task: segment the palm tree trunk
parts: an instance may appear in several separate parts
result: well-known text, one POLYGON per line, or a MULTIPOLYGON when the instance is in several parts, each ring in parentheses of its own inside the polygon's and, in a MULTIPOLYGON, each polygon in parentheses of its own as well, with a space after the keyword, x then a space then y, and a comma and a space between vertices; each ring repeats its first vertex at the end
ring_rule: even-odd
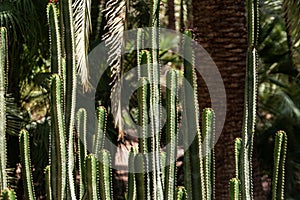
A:
MULTIPOLYGON (((211 56, 220 71, 225 87, 227 99, 227 108, 226 119, 223 131, 215 147, 216 155, 216 178, 215 193, 216 199, 229 199, 229 180, 235 176, 234 157, 234 138, 241 135, 242 127, 244 95, 245 77, 246 62, 247 42, 246 17, 246 5, 244 0, 193 0, 192 4, 193 12, 193 25, 197 30, 196 38, 211 56)), ((198 85, 199 89, 198 93, 201 111, 205 107, 210 107, 210 103, 209 94, 203 80, 199 77, 198 85)), ((257 197, 261 195, 261 186, 260 181, 253 180, 254 184, 254 189, 255 199, 262 199, 257 197)), ((259 178, 259 173, 254 170, 254 174, 259 178)))

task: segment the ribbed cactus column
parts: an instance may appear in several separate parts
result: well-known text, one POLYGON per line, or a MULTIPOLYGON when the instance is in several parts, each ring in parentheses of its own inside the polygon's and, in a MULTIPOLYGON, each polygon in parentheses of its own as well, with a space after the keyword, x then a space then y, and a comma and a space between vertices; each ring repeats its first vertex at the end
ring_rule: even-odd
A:
POLYGON ((7 160, 6 139, 6 102, 5 98, 6 88, 6 76, 8 57, 7 58, 8 53, 7 46, 8 43, 7 38, 7 32, 6 28, 2 27, 0 29, 0 190, 6 189, 7 185, 7 181, 6 164, 7 160))
POLYGON ((167 102, 166 107, 167 105, 166 139, 166 145, 167 143, 166 152, 166 159, 167 159, 166 163, 165 182, 164 199, 174 200, 175 196, 175 187, 176 179, 175 181, 176 173, 176 166, 177 144, 177 128, 178 130, 177 119, 178 114, 177 111, 177 101, 176 99, 178 86, 177 85, 177 74, 175 70, 170 70, 167 74, 167 89, 166 94, 167 98, 167 102))
POLYGON ((284 191, 284 187, 285 179, 284 181, 285 173, 285 161, 287 145, 287 136, 285 132, 283 131, 278 131, 276 134, 275 138, 274 159, 273 175, 272 184, 272 200, 278 200, 278 199, 282 200, 286 199, 283 197, 285 196, 284 191))
POLYGON ((5 189, 2 191, 1 198, 3 200, 16 200, 17 198, 15 194, 14 190, 10 189, 5 189))
POLYGON ((22 172, 23 184, 25 196, 27 200, 35 200, 35 194, 34 189, 32 176, 31 169, 30 149, 29 136, 29 134, 27 130, 24 129, 20 131, 19 141, 20 145, 21 158, 22 162, 22 172))
POLYGON ((252 169, 252 154, 255 124, 256 111, 257 87, 257 74, 256 70, 257 66, 257 52, 256 48, 258 39, 258 14, 259 16, 258 7, 258 0, 248 0, 247 3, 248 12, 247 16, 248 30, 248 49, 246 67, 246 81, 245 86, 244 109, 244 114, 242 136, 242 141, 241 164, 241 187, 242 199, 253 199, 252 169))

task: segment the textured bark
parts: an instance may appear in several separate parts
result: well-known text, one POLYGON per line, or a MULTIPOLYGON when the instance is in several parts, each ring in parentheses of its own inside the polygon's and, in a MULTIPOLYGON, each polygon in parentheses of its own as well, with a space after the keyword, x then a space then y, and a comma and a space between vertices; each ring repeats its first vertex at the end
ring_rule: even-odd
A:
MULTIPOLYGON (((242 128, 244 94, 247 46, 246 13, 246 5, 244 0, 193 0, 193 27, 195 27, 197 33, 196 38, 199 42, 207 51, 211 55, 221 74, 225 87, 227 99, 227 108, 226 119, 223 131, 215 147, 216 153, 216 182, 215 186, 216 190, 215 195, 216 199, 229 199, 229 180, 234 177, 234 137, 241 136, 242 128)), ((200 77, 198 83, 199 90, 198 92, 201 111, 205 107, 210 107, 210 102, 209 95, 205 84, 200 77)), ((254 170, 254 174, 258 179, 254 180, 254 187, 255 199, 263 199, 259 197, 261 193, 260 175, 257 171, 256 165, 253 165, 254 170)))
POLYGON ((171 29, 175 30, 176 26, 175 21, 176 23, 175 17, 175 13, 174 0, 169 0, 167 1, 168 5, 167 9, 168 23, 168 28, 171 29))

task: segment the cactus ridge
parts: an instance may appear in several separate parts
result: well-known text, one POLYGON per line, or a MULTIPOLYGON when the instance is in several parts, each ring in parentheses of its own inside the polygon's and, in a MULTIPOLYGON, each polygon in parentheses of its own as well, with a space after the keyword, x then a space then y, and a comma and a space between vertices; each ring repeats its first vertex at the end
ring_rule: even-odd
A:
POLYGON ((112 178, 111 165, 111 157, 109 151, 102 149, 100 152, 99 156, 99 160, 98 164, 100 176, 100 193, 101 199, 104 199, 109 200, 113 199, 112 190, 112 183, 111 176, 112 178))
POLYGON ((165 199, 174 199, 175 186, 176 168, 176 163, 177 141, 177 115, 178 117, 177 108, 177 100, 176 100, 178 84, 177 86, 177 74, 175 70, 169 70, 167 74, 167 105, 166 103, 167 108, 166 141, 167 145, 166 150, 167 161, 165 180, 165 199))
POLYGON ((240 190, 239 188, 240 182, 238 178, 232 178, 230 181, 230 200, 240 200, 240 190))
POLYGON ((2 27, 0 29, 0 191, 6 188, 7 186, 7 175, 6 171, 7 159, 6 138, 6 119, 7 121, 6 114, 6 90, 7 86, 6 74, 8 66, 8 47, 7 32, 6 28, 2 27))
POLYGON ((235 153, 235 176, 236 176, 235 178, 239 179, 239 175, 240 171, 239 167, 240 165, 240 157, 242 145, 242 139, 240 138, 236 138, 235 141, 234 149, 235 153))
POLYGON ((107 114, 106 108, 103 106, 99 106, 97 109, 97 123, 98 125, 96 139, 95 151, 94 149, 95 154, 97 154, 104 148, 104 144, 106 132, 106 128, 107 114))
POLYGON ((26 199, 31 200, 35 200, 35 194, 34 189, 32 176, 31 169, 30 149, 29 138, 29 134, 27 130, 24 129, 20 131, 19 140, 20 144, 20 148, 22 163, 23 168, 22 172, 23 178, 24 191, 26 199))
POLYGON ((188 198, 187 192, 185 188, 182 186, 180 186, 176 188, 176 200, 187 200, 188 198))
POLYGON ((276 134, 275 139, 274 158, 273 176, 272 185, 272 200, 279 199, 285 199, 284 196, 284 183, 285 169, 285 162, 287 143, 287 136, 285 132, 283 131, 278 131, 276 134))
POLYGON ((137 187, 136 186, 135 173, 134 162, 135 156, 136 156, 138 151, 137 150, 135 147, 131 147, 131 149, 129 153, 128 164, 128 170, 129 168, 128 177, 128 186, 127 190, 128 194, 128 200, 135 200, 136 198, 137 187))
POLYGON ((66 142, 65 129, 63 121, 63 117, 62 94, 62 84, 59 75, 53 74, 51 80, 51 102, 53 106, 51 106, 51 115, 52 123, 51 121, 52 133, 51 142, 55 143, 55 151, 56 152, 52 151, 53 158, 51 155, 51 169, 54 168, 52 175, 52 186, 55 190, 53 192, 57 199, 65 199, 66 181, 66 173, 67 171, 65 163, 66 163, 66 142))
POLYGON ((51 71, 52 73, 56 73, 62 75, 62 68, 61 70, 62 65, 61 56, 62 58, 61 49, 61 41, 59 25, 58 16, 58 11, 55 3, 49 3, 47 6, 47 16, 49 27, 50 42, 51 60, 51 71))
POLYGON ((84 186, 86 174, 85 173, 85 159, 87 155, 87 150, 86 133, 87 129, 86 125, 87 121, 87 113, 85 109, 81 108, 77 111, 77 121, 78 141, 78 152, 79 172, 80 177, 79 188, 79 198, 82 199, 84 195, 85 186, 84 186))
POLYGON ((45 172, 45 178, 46 194, 46 199, 48 200, 52 200, 52 195, 51 180, 51 167, 49 164, 47 167, 46 165, 45 172))
POLYGON ((5 188, 7 189, 2 190, 1 197, 2 200, 16 200, 17 198, 15 193, 13 189, 5 188))
POLYGON ((203 110, 202 115, 202 131, 204 143, 203 148, 204 146, 205 156, 203 159, 205 184, 206 190, 206 195, 207 199, 214 199, 214 178, 215 180, 214 173, 214 162, 215 164, 214 157, 214 148, 215 128, 215 115, 214 111, 210 108, 207 108, 203 110))
POLYGON ((98 178, 97 174, 98 174, 97 164, 97 160, 95 156, 96 155, 91 154, 86 156, 86 161, 85 159, 86 167, 86 176, 87 176, 86 180, 87 186, 86 184, 87 191, 87 195, 89 200, 98 200, 99 198, 98 187, 97 189, 98 183, 98 178))

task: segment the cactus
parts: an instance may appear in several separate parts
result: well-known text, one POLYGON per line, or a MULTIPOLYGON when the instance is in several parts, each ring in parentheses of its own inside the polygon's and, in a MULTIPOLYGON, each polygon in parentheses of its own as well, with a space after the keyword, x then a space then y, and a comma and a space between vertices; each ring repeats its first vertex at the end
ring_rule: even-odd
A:
POLYGON ((235 178, 239 179, 239 175, 240 169, 239 170, 240 162, 240 157, 241 151, 242 139, 240 138, 236 138, 235 141, 234 149, 235 153, 235 172, 236 176, 235 178))
POLYGON ((20 148, 22 163, 23 168, 22 173, 23 183, 25 196, 27 200, 35 200, 35 195, 32 177, 31 168, 30 149, 29 138, 29 134, 27 130, 24 129, 20 131, 19 141, 20 143, 20 148))
POLYGON ((272 200, 281 199, 281 200, 285 199, 284 196, 284 188, 285 162, 287 143, 287 136, 285 132, 283 131, 278 131, 276 134, 275 139, 274 158, 273 176, 272 187, 272 200))
POLYGON ((6 102, 5 98, 6 94, 6 83, 7 85, 6 77, 8 58, 8 51, 7 47, 8 43, 7 38, 7 32, 6 28, 2 27, 0 29, 0 191, 6 188, 7 186, 7 181, 6 164, 7 160, 6 149, 6 119, 7 121, 6 114, 6 102))
POLYGON ((151 193, 146 189, 148 188, 146 185, 147 173, 143 173, 145 172, 145 157, 143 153, 140 153, 135 156, 135 158, 134 163, 136 175, 135 174, 136 180, 136 186, 137 190, 136 194, 137 198, 135 199, 141 199, 150 200, 149 195, 147 195, 147 193, 151 193))
POLYGON ((111 177, 112 179, 111 170, 111 160, 109 151, 108 151, 104 149, 102 151, 101 149, 99 156, 99 160, 98 164, 100 176, 100 195, 101 199, 104 199, 109 200, 113 199, 112 188, 112 182, 111 177))
POLYGON ((187 198, 188 200, 187 195, 188 197, 186 189, 183 187, 178 187, 176 190, 176 200, 187 200, 187 198))
POLYGON ((239 187, 240 183, 239 179, 235 178, 232 178, 230 181, 230 200, 239 200, 240 198, 240 191, 239 187))
POLYGON ((248 11, 248 17, 247 21, 248 25, 248 49, 246 67, 246 72, 245 95, 244 114, 242 134, 242 142, 241 163, 241 184, 242 188, 241 191, 242 195, 242 199, 253 199, 252 169, 252 154, 254 134, 255 125, 256 109, 256 102, 257 78, 257 74, 256 70, 257 66, 257 54, 256 47, 258 39, 258 0, 247 0, 248 11))
POLYGON ((100 105, 97 109, 97 115, 98 121, 97 119, 98 124, 97 133, 95 142, 95 148, 94 153, 97 154, 103 149, 104 145, 104 140, 106 132, 106 125, 107 115, 105 107, 101 106, 100 105))
POLYGON ((167 89, 166 93, 167 97, 167 107, 166 142, 167 143, 166 152, 167 161, 166 162, 167 166, 166 167, 165 184, 164 199, 174 199, 175 187, 175 173, 176 169, 175 162, 176 164, 177 146, 177 131, 178 127, 177 122, 177 101, 176 103, 177 90, 178 86, 177 85, 177 75, 176 71, 172 70, 169 70, 167 74, 167 89))
POLYGON ((99 199, 99 189, 97 188, 98 182, 98 175, 97 170, 98 172, 97 165, 97 161, 95 155, 91 154, 86 157, 86 167, 87 179, 86 184, 87 192, 87 196, 89 200, 95 200, 99 199))
POLYGON ((84 195, 84 191, 85 173, 85 159, 87 155, 87 151, 86 134, 86 128, 87 114, 85 109, 82 108, 78 110, 77 115, 77 121, 78 141, 78 152, 79 172, 80 177, 79 190, 79 198, 82 199, 84 195))
POLYGON ((135 172, 134 165, 134 160, 137 153, 137 149, 133 147, 132 147, 130 152, 129 155, 128 162, 128 170, 129 168, 128 177, 128 200, 135 200, 136 198, 136 184, 135 175, 134 170, 135 172))
POLYGON ((51 81, 51 100, 52 104, 51 109, 51 116, 52 120, 51 124, 52 130, 51 136, 52 134, 51 140, 53 149, 51 158, 50 162, 52 171, 51 182, 52 180, 53 194, 55 199, 64 199, 66 194, 65 195, 66 189, 66 173, 67 171, 65 163, 66 163, 66 143, 65 129, 63 121, 64 121, 63 117, 62 92, 62 84, 59 75, 53 74, 51 81))
POLYGON ((214 199, 214 156, 215 126, 215 115, 213 110, 209 108, 207 108, 203 110, 202 115, 202 129, 203 139, 202 139, 204 142, 203 146, 205 150, 205 155, 203 159, 204 171, 204 179, 206 191, 206 198, 209 199, 214 199))
POLYGON ((52 194, 51 179, 51 167, 49 164, 45 169, 45 180, 46 192, 46 196, 47 200, 52 200, 52 194))
POLYGON ((14 190, 6 188, 6 189, 3 190, 1 195, 1 199, 4 200, 16 200, 17 198, 15 194, 14 190))
MULTIPOLYGON (((189 199, 206 199, 206 195, 204 179, 203 162, 201 158, 202 156, 202 138, 199 125, 199 110, 197 88, 196 76, 194 67, 194 63, 189 63, 186 61, 184 61, 184 92, 185 99, 184 100, 184 121, 186 129, 184 134, 185 138, 185 145, 192 144, 189 146, 185 146, 185 149, 189 148, 185 153, 184 164, 185 162, 185 186, 189 195, 189 199), (196 131, 195 138, 191 138, 190 131, 196 131), (198 188, 202 188, 200 193, 198 188)), ((189 30, 184 33, 186 34, 184 44, 184 57, 188 60, 193 60, 193 53, 190 42, 190 38, 192 34, 189 30)))

